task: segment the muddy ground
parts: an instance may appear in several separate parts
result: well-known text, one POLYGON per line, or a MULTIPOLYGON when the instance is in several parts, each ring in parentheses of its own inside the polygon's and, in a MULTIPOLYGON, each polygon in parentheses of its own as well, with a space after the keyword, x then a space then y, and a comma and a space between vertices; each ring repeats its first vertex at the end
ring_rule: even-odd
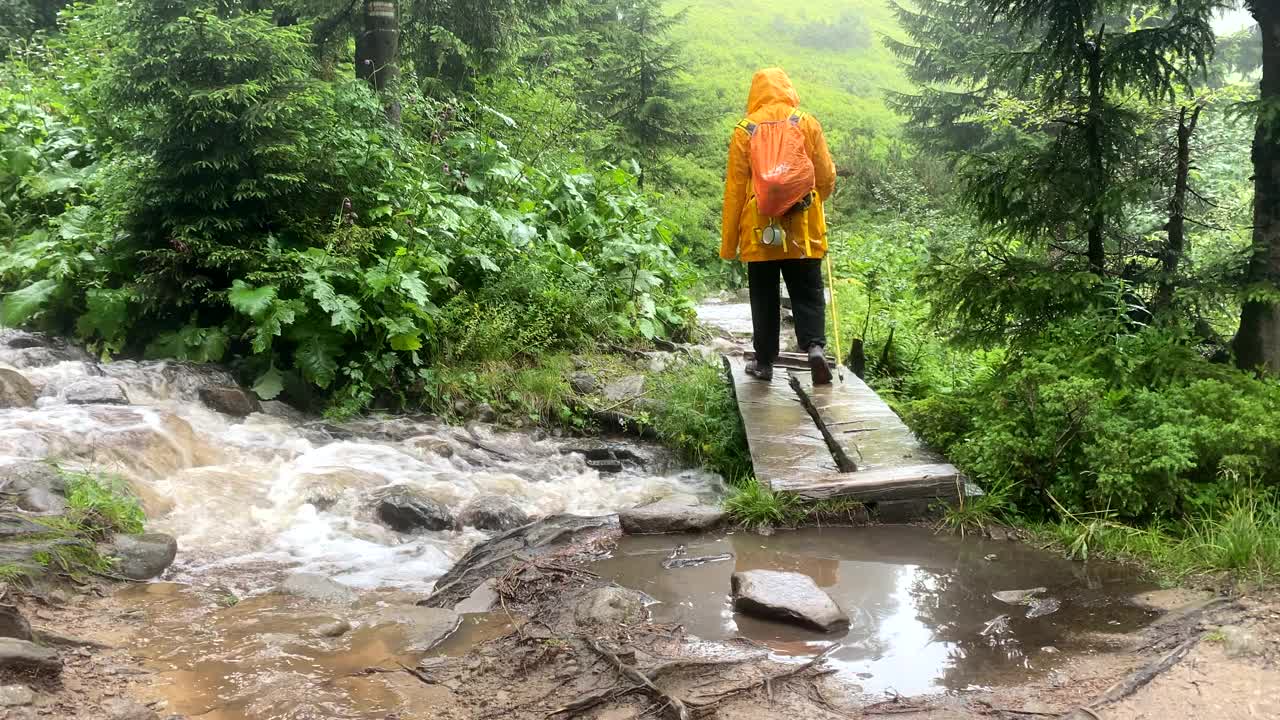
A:
POLYGON ((153 585, 149 591, 101 584, 25 597, 18 602, 35 628, 82 641, 60 647, 66 666, 60 679, 17 678, 38 690, 34 705, 7 708, 5 717, 136 720, 196 716, 207 720, 349 718, 471 720, 490 718, 525 720, 578 717, 605 719, 708 717, 729 720, 785 720, 898 716, 914 718, 1107 718, 1280 718, 1280 596, 1273 592, 1227 594, 1183 588, 1151 592, 1139 600, 1164 613, 1158 621, 1137 633, 1095 637, 1091 653, 1069 657, 1054 671, 1019 684, 923 697, 875 696, 833 673, 821 659, 780 660, 752 641, 705 642, 689 637, 680 626, 655 624, 622 608, 617 615, 581 612, 582 599, 609 585, 590 570, 591 561, 612 550, 609 530, 588 527, 562 543, 498 547, 462 563, 427 601, 400 592, 381 595, 348 608, 293 599, 287 603, 288 622, 252 630, 263 618, 257 597, 233 606, 214 589, 177 595, 153 585), (480 599, 492 589, 492 607, 427 654, 398 645, 400 625, 383 634, 369 618, 411 614, 422 605, 450 606, 464 598, 480 599), (297 662, 289 642, 320 635, 312 630, 342 617, 358 618, 346 640, 310 640, 338 648, 292 680, 273 678, 261 668, 297 662), (242 685, 262 683, 238 706, 216 704, 220 684, 242 685), (269 637, 280 643, 278 655, 242 652, 237 643, 269 637), (248 628, 213 634, 197 626, 213 617, 248 628), (184 665, 183 649, 206 658, 184 665), (182 638, 184 623, 192 623, 189 643, 182 638), (165 635, 164 652, 157 652, 156 635, 165 635))

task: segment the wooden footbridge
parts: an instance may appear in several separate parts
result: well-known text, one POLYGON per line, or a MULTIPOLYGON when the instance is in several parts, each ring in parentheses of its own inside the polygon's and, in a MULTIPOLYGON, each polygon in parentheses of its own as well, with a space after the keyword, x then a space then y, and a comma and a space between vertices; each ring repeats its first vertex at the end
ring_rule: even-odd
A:
POLYGON ((841 368, 831 385, 813 386, 805 357, 785 354, 775 366, 774 379, 768 383, 747 375, 745 369, 749 357, 725 357, 725 366, 731 380, 746 432, 757 480, 775 490, 814 500, 842 498, 860 501, 873 508, 881 519, 902 520, 922 516, 941 501, 952 503, 981 491, 966 481, 956 468, 923 446, 892 409, 873 390, 847 368, 841 368))
MULTIPOLYGON (((849 369, 841 367, 831 385, 814 387, 804 355, 784 353, 775 366, 774 379, 768 383, 746 375, 745 368, 752 354, 725 354, 724 361, 746 432, 757 480, 775 490, 815 501, 842 498, 864 502, 883 521, 903 521, 923 516, 941 502, 954 503, 982 492, 941 457, 925 448, 894 411, 878 395, 849 369)), ((721 304, 707 307, 704 321, 717 325, 740 340, 749 328, 749 309, 739 304, 721 304), (740 316, 746 312, 745 328, 740 316)))

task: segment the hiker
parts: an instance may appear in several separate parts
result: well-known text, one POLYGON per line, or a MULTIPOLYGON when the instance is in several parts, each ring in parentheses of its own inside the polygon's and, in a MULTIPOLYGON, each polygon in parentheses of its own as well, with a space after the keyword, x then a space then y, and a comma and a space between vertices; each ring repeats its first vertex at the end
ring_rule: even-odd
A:
POLYGON ((723 204, 721 258, 727 260, 739 259, 747 264, 755 357, 746 372, 759 379, 769 381, 779 352, 780 312, 779 275, 785 280, 791 300, 799 351, 807 353, 815 385, 831 383, 831 372, 825 356, 825 302, 821 264, 827 250, 824 204, 835 188, 835 170, 820 124, 813 116, 799 110, 798 95, 784 70, 770 67, 754 74, 747 105, 747 117, 734 130, 730 146, 723 204))

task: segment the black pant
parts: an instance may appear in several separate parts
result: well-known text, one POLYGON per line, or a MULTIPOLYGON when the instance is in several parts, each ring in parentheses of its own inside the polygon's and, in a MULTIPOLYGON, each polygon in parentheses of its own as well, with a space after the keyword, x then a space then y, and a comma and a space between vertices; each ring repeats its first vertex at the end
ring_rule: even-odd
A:
POLYGON ((753 344, 757 360, 760 364, 772 364, 779 354, 780 298, 779 273, 785 280, 791 301, 799 350, 805 352, 814 345, 825 346, 825 303, 821 261, 816 259, 789 259, 785 260, 752 262, 747 264, 753 327, 753 344))

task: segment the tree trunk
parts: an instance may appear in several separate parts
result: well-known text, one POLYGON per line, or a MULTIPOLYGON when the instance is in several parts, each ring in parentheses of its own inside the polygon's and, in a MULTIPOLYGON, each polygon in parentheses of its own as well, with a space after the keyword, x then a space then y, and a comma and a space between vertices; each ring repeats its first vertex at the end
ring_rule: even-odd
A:
POLYGON ((1177 148, 1174 192, 1170 204, 1166 246, 1162 255, 1162 276, 1153 305, 1158 312, 1172 305, 1176 275, 1185 250, 1185 219, 1186 199, 1189 187, 1190 143, 1202 111, 1202 106, 1197 104, 1189 117, 1186 106, 1180 110, 1177 134, 1177 148))
POLYGON ((1260 107, 1252 153, 1255 187, 1254 222, 1251 258, 1248 271, 1248 292, 1255 296, 1245 302, 1235 345, 1237 365, 1245 370, 1264 369, 1273 373, 1280 372, 1280 304, 1276 303, 1275 294, 1280 291, 1280 9, 1270 0, 1256 0, 1249 5, 1262 30, 1263 52, 1263 73, 1260 90, 1260 107), (1268 293, 1270 297, 1257 297, 1256 293, 1268 293))
MULTIPOLYGON (((398 42, 399 38, 398 21, 395 2, 387 0, 366 0, 363 13, 364 30, 356 42, 356 73, 358 77, 367 81, 380 93, 393 86, 398 75, 398 42)), ((392 99, 386 107, 387 119, 394 124, 398 124, 400 119, 400 105, 392 99)))
POLYGON ((1106 27, 1097 34, 1096 44, 1089 56, 1089 98, 1087 136, 1090 168, 1094 176, 1088 232, 1088 244, 1087 255, 1090 271, 1099 276, 1105 275, 1105 215, 1102 209, 1106 194, 1107 179, 1101 132, 1104 113, 1104 91, 1102 83, 1102 40, 1106 27))

